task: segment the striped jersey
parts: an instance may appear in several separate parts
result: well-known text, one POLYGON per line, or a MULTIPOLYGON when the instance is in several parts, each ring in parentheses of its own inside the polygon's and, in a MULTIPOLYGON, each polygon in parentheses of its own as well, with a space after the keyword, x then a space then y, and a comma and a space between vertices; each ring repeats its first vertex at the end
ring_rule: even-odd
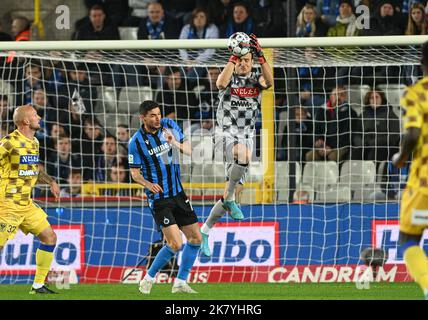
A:
POLYGON ((219 103, 217 111, 217 122, 219 126, 224 132, 232 135, 232 136, 245 138, 253 136, 257 118, 261 104, 261 87, 259 83, 260 73, 258 72, 251 72, 249 75, 245 76, 232 75, 229 85, 223 90, 219 90, 219 103))
POLYGON ((25 206, 31 203, 31 197, 32 189, 38 180, 39 168, 39 143, 37 138, 29 139, 17 130, 15 130, 0 140, 0 202, 10 201, 17 205, 25 206))
POLYGON ((163 130, 165 127, 174 136, 176 140, 181 143, 186 140, 181 129, 173 120, 166 118, 161 119, 161 128, 153 134, 146 132, 143 126, 133 135, 129 142, 128 149, 128 160, 130 168, 141 168, 141 174, 147 181, 157 184, 163 189, 163 193, 153 194, 150 190, 145 189, 146 194, 150 202, 154 200, 174 197, 184 190, 183 189, 180 178, 180 170, 179 159, 176 148, 175 151, 164 137, 163 130))

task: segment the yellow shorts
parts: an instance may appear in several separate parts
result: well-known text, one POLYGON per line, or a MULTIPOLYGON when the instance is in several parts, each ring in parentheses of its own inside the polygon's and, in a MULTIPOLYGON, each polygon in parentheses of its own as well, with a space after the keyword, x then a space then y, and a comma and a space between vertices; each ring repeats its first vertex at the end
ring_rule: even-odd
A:
POLYGON ((27 206, 21 206, 11 203, 0 203, 0 246, 3 247, 7 241, 13 239, 19 229, 25 234, 30 233, 37 236, 43 231, 50 226, 50 225, 47 219, 47 214, 38 206, 32 202, 27 206))
POLYGON ((426 195, 408 188, 406 188, 403 193, 401 202, 400 215, 400 231, 407 234, 416 235, 422 235, 424 229, 428 228, 428 224, 420 223, 415 224, 415 212, 420 212, 424 214, 424 215, 428 214, 428 195, 426 195))

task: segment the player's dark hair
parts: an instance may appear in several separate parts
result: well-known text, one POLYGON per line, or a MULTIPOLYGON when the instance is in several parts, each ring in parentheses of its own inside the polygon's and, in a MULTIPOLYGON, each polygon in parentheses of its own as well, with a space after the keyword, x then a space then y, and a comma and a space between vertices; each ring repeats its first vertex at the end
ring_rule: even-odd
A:
POLYGON ((422 65, 426 68, 428 68, 428 41, 424 43, 422 47, 422 56, 421 61, 422 65))
POLYGON ((151 100, 147 100, 141 103, 139 108, 140 114, 145 115, 151 110, 152 110, 158 107, 160 108, 159 104, 156 102, 151 100))

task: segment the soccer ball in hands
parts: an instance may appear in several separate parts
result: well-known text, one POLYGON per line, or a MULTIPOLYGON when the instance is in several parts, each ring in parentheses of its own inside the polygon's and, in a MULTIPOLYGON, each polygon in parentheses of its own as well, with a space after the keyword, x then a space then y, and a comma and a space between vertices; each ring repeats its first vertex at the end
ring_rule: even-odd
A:
POLYGON ((228 48, 230 52, 234 55, 238 57, 241 57, 245 55, 250 52, 251 48, 250 43, 250 38, 246 33, 242 32, 236 32, 229 37, 228 42, 228 48))

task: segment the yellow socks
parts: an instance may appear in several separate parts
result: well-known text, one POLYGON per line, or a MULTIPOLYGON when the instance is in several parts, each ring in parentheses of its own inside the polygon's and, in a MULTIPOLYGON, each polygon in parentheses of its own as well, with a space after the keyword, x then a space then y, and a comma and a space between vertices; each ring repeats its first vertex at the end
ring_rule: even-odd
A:
POLYGON ((428 289, 428 261, 427 257, 422 249, 418 246, 411 246, 406 249, 404 253, 404 259, 407 267, 411 275, 426 293, 428 289))
POLYGON ((41 244, 39 248, 36 252, 36 272, 33 285, 34 288, 37 289, 43 286, 46 278, 50 269, 51 264, 53 260, 53 252, 56 245, 47 245, 41 244))

